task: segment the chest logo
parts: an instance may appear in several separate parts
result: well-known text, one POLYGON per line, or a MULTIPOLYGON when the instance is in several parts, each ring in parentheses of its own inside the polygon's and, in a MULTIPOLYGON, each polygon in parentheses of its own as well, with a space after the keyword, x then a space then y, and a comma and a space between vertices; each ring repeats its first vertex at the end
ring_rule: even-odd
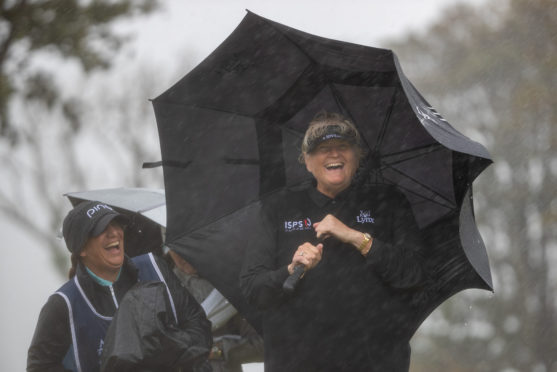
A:
POLYGON ((296 220, 284 221, 284 231, 287 232, 296 231, 311 230, 312 228, 312 222, 309 217, 302 220, 296 220))
POLYGON ((356 221, 359 223, 363 224, 368 223, 375 223, 375 218, 371 217, 371 213, 370 210, 360 210, 360 214, 356 217, 356 221))

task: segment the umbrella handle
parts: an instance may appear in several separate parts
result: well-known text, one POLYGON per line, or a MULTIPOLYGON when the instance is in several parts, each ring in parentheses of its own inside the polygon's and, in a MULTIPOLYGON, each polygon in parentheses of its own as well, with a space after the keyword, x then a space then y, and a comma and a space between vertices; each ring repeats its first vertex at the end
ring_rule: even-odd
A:
POLYGON ((283 291, 289 294, 293 292, 294 292, 295 289, 298 283, 305 271, 305 265, 296 265, 292 274, 287 277, 283 284, 283 291))

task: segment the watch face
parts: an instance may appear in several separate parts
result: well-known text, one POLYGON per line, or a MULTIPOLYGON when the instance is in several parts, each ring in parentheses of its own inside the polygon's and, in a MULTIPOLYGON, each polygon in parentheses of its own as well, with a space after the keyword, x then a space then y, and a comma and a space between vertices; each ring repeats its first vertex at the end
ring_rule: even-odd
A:
POLYGON ((371 238, 371 235, 368 233, 364 233, 365 238, 368 240, 372 239, 371 238))

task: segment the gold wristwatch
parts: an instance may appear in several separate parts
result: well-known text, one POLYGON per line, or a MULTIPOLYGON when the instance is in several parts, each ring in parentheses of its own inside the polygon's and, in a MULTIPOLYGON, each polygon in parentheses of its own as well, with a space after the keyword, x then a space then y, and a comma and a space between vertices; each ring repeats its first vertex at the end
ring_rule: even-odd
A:
POLYGON ((358 249, 361 252, 365 249, 366 245, 370 242, 372 238, 370 234, 368 233, 363 233, 363 239, 364 239, 360 245, 358 249))

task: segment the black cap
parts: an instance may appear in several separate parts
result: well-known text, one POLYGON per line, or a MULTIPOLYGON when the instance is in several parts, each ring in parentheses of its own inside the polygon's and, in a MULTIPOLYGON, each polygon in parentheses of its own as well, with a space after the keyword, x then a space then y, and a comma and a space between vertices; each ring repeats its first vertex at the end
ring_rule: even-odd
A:
POLYGON ((65 218, 63 224, 63 236, 69 251, 76 254, 80 253, 88 239, 99 235, 105 230, 108 225, 113 219, 118 218, 123 222, 127 222, 128 218, 124 215, 116 211, 111 207, 104 203, 96 201, 87 201, 79 204, 70 211, 65 218))
POLYGON ((304 152, 309 153, 315 150, 318 145, 329 140, 340 140, 345 141, 352 145, 359 145, 359 137, 355 129, 347 125, 332 124, 332 125, 317 126, 309 130, 305 137, 306 144, 303 147, 304 152))

